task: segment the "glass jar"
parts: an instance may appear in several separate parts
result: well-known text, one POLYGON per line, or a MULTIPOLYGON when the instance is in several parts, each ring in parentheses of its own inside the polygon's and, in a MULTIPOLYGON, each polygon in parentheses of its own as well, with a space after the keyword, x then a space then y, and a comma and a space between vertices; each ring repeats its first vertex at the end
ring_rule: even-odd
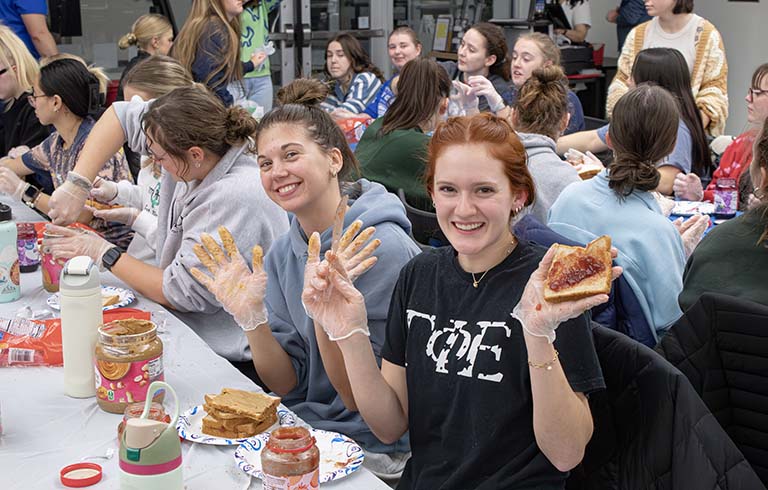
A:
POLYGON ((46 241, 52 238, 57 238, 62 236, 45 231, 40 246, 41 263, 42 281, 43 287, 47 292, 55 293, 59 291, 59 284, 61 272, 66 262, 66 259, 55 259, 47 246, 46 241))
POLYGON ((268 441, 261 455, 263 478, 262 482, 264 490, 283 490, 314 489, 319 488, 319 450, 315 444, 315 440, 307 429, 303 427, 280 427, 272 432, 268 441))
POLYGON ((37 246, 37 237, 33 223, 17 223, 17 248, 20 268, 20 272, 24 273, 35 271, 40 263, 40 257, 37 246))
MULTIPOLYGON (((126 423, 128 419, 135 418, 139 418, 143 412, 145 403, 143 402, 129 404, 125 409, 123 418, 118 426, 118 441, 120 439, 126 423)), ((161 421, 167 423, 171 422, 170 416, 166 413, 162 404, 153 402, 150 406, 148 417, 151 420, 161 421)))
MULTIPOLYGON (((135 402, 140 402, 146 399, 148 387, 154 381, 163 381, 164 377, 162 360, 163 346, 162 341, 157 336, 157 326, 150 321, 134 319, 124 319, 107 323, 99 328, 98 339, 95 350, 95 384, 98 405, 107 412, 123 414, 127 406, 135 402)), ((161 404, 165 393, 161 391, 152 399, 161 404)))
POLYGON ((717 182, 714 192, 715 215, 718 217, 731 217, 735 215, 738 208, 738 189, 736 180, 731 178, 720 178, 717 182))

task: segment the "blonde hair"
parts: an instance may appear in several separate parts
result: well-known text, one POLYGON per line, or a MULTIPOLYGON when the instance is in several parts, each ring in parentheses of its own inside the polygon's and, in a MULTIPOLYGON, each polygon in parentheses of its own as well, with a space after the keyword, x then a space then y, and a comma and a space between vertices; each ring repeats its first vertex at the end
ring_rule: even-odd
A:
MULTIPOLYGON (((17 84, 25 91, 31 91, 34 83, 37 79, 39 75, 39 67, 36 61, 20 38, 8 27, 0 24, 0 64, 12 71, 15 76, 17 84)), ((12 97, 5 101, 5 110, 9 110, 14 101, 12 97)))
POLYGON ((166 56, 154 55, 136 64, 125 76, 123 80, 123 87, 127 86, 145 93, 152 98, 157 98, 168 93, 177 88, 189 86, 194 83, 191 74, 176 59, 166 56))
POLYGON ((215 75, 223 71, 224 76, 211 88, 215 89, 220 85, 241 79, 243 75, 242 66, 240 59, 240 41, 241 33, 239 17, 234 18, 228 22, 221 0, 194 0, 191 10, 185 23, 178 35, 172 49, 171 55, 180 61, 187 70, 192 71, 192 64, 195 58, 200 40, 209 25, 213 23, 213 29, 220 31, 227 39, 227 50, 220 63, 207 76, 205 80, 199 80, 207 85, 215 75))
POLYGON ((86 63, 84 59, 76 55, 68 53, 58 53, 58 54, 42 58, 40 61, 40 69, 56 61, 63 60, 73 60, 82 64, 91 74, 95 76, 99 83, 99 93, 106 97, 107 91, 107 87, 110 82, 109 78, 101 67, 95 67, 86 63))
POLYGON ((550 37, 542 33, 535 32, 533 33, 529 33, 523 34, 518 37, 518 40, 526 40, 534 42, 542 52, 545 61, 549 61, 554 65, 560 65, 561 57, 560 50, 550 37))
POLYGON ((126 49, 132 45, 137 45, 139 49, 146 51, 153 39, 161 37, 165 34, 173 29, 171 24, 166 17, 158 14, 146 14, 139 17, 133 24, 130 32, 121 37, 117 44, 120 49, 126 49))

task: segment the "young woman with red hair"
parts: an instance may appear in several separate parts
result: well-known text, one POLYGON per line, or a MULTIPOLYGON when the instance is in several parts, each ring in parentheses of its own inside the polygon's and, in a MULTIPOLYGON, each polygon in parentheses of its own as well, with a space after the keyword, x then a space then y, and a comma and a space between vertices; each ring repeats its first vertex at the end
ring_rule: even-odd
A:
POLYGON ((390 305, 380 369, 365 334, 367 319, 363 295, 338 270, 334 253, 306 279, 302 299, 307 310, 340 348, 357 408, 374 433, 383 442, 393 442, 409 430, 412 453, 398 488, 479 489, 518 488, 563 489, 568 471, 580 462, 594 426, 585 394, 605 387, 585 310, 608 300, 607 294, 555 305, 543 301, 543 283, 554 252, 514 238, 509 222, 534 199, 534 184, 526 165, 525 149, 507 120, 485 113, 469 117, 452 118, 437 128, 429 146, 425 181, 434 202, 438 221, 451 246, 426 251, 412 259, 400 273, 390 305), (467 161, 473 161, 472 172, 467 172, 467 161))

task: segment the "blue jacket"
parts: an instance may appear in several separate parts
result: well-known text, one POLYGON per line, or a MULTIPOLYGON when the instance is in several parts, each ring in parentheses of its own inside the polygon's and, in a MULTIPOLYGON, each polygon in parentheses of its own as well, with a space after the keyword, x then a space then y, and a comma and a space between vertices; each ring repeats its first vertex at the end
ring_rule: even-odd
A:
POLYGON ((375 119, 382 117, 394 101, 395 95, 392 89, 391 84, 395 77, 389 79, 382 85, 373 101, 365 108, 364 113, 375 119))
MULTIPOLYGON (((227 34, 223 27, 217 27, 216 21, 212 21, 203 32, 199 41, 191 69, 192 75, 195 82, 206 84, 211 91, 228 107, 234 104, 234 98, 226 87, 230 81, 224 79, 224 69, 220 69, 211 76, 215 69, 220 65, 222 58, 226 58, 226 54, 229 46, 227 39, 227 34)), ((242 63, 243 74, 254 70, 252 61, 242 63)))
POLYGON ((578 242, 586 243, 601 235, 609 235, 619 252, 616 263, 623 267, 625 277, 638 299, 648 322, 660 335, 683 314, 676 300, 682 289, 682 275, 686 259, 681 237, 668 218, 663 215, 653 195, 649 192, 637 191, 622 199, 608 186, 608 171, 604 171, 590 180, 573 184, 565 188, 549 211, 548 225, 552 230, 578 242))
MULTIPOLYGON (((392 445, 382 444, 372 433, 358 412, 347 410, 325 372, 317 343, 313 322, 306 314, 301 299, 307 253, 307 239, 296 218, 292 217, 289 232, 278 239, 266 256, 265 267, 268 277, 266 300, 270 326, 277 340, 291 358, 298 382, 294 390, 283 398, 283 402, 303 419, 314 427, 349 435, 369 451, 385 453, 408 450, 407 438, 392 445)), ((345 219, 345 228, 357 219, 363 220, 363 227, 376 226, 374 237, 381 240, 381 245, 375 253, 379 262, 354 284, 364 296, 368 315, 371 342, 378 362, 384 341, 386 324, 391 296, 401 268, 413 257, 419 253, 419 249, 409 237, 410 225, 403 206, 397 197, 387 192, 382 185, 361 179, 362 193, 352 201, 345 219)), ((321 254, 330 248, 333 229, 329 228, 321 233, 321 254)))

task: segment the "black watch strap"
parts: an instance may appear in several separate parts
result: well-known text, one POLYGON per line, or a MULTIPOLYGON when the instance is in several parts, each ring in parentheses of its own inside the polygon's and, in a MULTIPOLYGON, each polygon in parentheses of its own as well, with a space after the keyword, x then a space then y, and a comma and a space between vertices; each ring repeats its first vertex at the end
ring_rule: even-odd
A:
POLYGON ((104 268, 110 271, 120 258, 123 253, 119 247, 116 246, 109 249, 103 254, 102 259, 102 264, 104 268))

